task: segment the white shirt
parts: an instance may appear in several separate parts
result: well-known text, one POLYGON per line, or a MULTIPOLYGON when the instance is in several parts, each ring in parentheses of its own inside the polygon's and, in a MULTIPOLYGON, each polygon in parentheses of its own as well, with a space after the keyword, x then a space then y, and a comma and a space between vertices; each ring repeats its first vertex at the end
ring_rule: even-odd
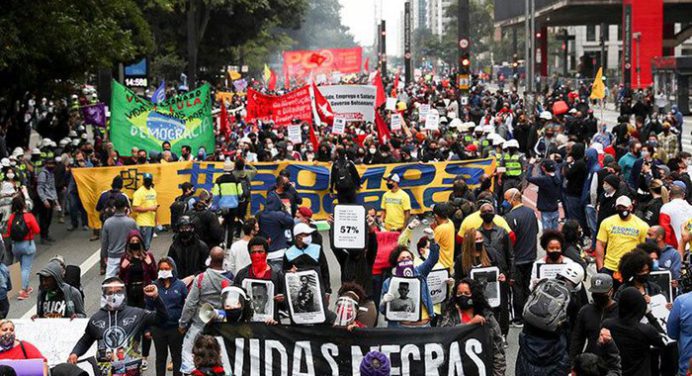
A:
POLYGON ((681 198, 676 198, 665 204, 661 207, 660 212, 661 215, 667 215, 670 219, 670 223, 676 237, 678 245, 682 240, 682 224, 692 217, 692 206, 688 202, 681 198))
POLYGON ((240 239, 233 243, 230 249, 226 251, 226 255, 223 266, 224 270, 231 271, 234 276, 237 275, 238 271, 247 266, 251 264, 251 261, 247 247, 249 242, 248 240, 240 239))

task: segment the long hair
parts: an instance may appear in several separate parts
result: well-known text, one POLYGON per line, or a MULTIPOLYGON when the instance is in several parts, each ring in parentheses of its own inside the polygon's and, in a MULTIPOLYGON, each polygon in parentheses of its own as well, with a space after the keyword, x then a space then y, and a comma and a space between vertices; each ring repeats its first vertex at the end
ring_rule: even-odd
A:
MULTIPOLYGON (((464 284, 469 285, 473 301, 474 314, 479 315, 483 315, 487 311, 491 309, 484 292, 484 287, 477 281, 470 278, 465 278, 456 282, 451 296, 455 297, 458 289, 459 285, 464 284)), ((453 312, 456 311, 456 304, 447 304, 447 309, 453 312)))
POLYGON ((195 341, 192 351, 194 364, 196 368, 207 367, 213 367, 222 366, 220 346, 217 341, 213 336, 205 335, 200 335, 195 341))
MULTIPOLYGON (((475 242, 476 234, 477 230, 472 228, 466 231, 464 235, 462 246, 462 270, 465 275, 469 275, 471 269, 474 263, 476 250, 475 246, 475 242)), ((486 249, 484 245, 481 250, 480 259, 481 263, 484 267, 491 266, 491 262, 486 249)))

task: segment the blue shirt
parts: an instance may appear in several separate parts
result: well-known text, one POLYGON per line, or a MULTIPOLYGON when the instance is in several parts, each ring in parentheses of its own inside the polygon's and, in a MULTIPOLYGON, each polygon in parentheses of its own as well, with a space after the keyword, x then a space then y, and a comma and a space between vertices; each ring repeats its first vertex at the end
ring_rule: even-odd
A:
POLYGON ((679 370, 680 374, 685 375, 689 364, 689 360, 692 356, 692 293, 687 293, 678 296, 675 300, 667 322, 667 333, 669 337, 678 341, 679 357, 679 370))
POLYGON ((627 153, 619 159, 618 164, 621 167, 623 176, 625 181, 629 183, 630 181, 630 176, 635 162, 638 158, 630 152, 627 153))
POLYGON ((667 246, 662 250, 658 263, 660 269, 664 270, 668 270, 671 272, 671 276, 673 280, 679 280, 681 276, 681 270, 682 264, 681 257, 678 251, 674 248, 669 245, 665 245, 667 246))

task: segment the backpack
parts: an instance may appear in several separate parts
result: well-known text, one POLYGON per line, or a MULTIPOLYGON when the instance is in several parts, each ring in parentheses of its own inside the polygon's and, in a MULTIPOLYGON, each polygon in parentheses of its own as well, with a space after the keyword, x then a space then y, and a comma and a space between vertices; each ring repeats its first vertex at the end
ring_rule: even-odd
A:
POLYGON ((24 218, 24 214, 19 215, 15 214, 12 220, 10 232, 10 238, 16 242, 23 241, 25 237, 29 234, 29 229, 27 224, 24 218))
POLYGON ((561 282, 553 279, 545 279, 539 282, 528 298, 523 310, 523 318, 525 322, 541 330, 552 332, 556 332, 567 320, 567 307, 570 301, 570 293, 566 286, 561 282))
POLYGON ((77 289, 80 293, 83 300, 84 296, 83 289, 81 283, 81 268, 76 265, 66 265, 65 267, 64 282, 73 287, 77 289))
POLYGON ((121 192, 117 192, 109 191, 107 200, 103 210, 100 216, 102 223, 106 221, 106 220, 114 215, 116 211, 115 207, 115 203, 117 196, 121 194, 121 192))
POLYGON ((179 218, 183 216, 188 210, 188 206, 186 200, 188 198, 183 195, 176 198, 170 206, 171 220, 171 226, 174 232, 178 232, 178 225, 177 225, 179 218))
POLYGON ((355 188, 348 161, 344 162, 338 161, 335 165, 335 186, 337 191, 342 192, 350 191, 355 188))
POLYGON ((246 177, 243 177, 238 179, 240 184, 242 188, 242 194, 239 198, 241 203, 249 202, 251 199, 251 184, 250 180, 246 177))

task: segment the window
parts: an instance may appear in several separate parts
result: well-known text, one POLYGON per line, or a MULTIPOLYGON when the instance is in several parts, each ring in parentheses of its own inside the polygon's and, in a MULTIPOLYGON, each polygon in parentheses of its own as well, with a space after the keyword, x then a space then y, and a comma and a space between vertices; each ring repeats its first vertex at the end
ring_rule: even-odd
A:
POLYGON ((587 25, 586 28, 586 41, 591 42, 597 41, 596 40, 596 25, 587 25))

